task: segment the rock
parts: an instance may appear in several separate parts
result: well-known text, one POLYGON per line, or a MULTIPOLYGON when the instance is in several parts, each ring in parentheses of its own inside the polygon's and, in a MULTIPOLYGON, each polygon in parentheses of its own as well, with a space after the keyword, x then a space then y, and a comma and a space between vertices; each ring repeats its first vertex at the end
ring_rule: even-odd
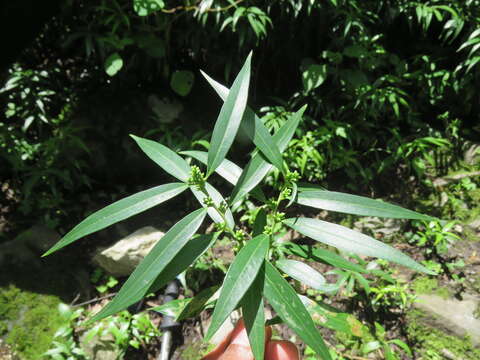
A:
POLYGON ((43 225, 34 225, 33 227, 21 233, 13 240, 0 245, 0 266, 7 262, 10 264, 16 264, 29 263, 32 265, 39 265, 39 260, 41 255, 59 241, 61 237, 56 231, 43 225))
POLYGON ((473 230, 477 232, 480 232, 480 218, 477 218, 468 224, 469 227, 473 230))
POLYGON ((480 302, 480 298, 469 294, 465 294, 462 300, 451 298, 446 299, 438 295, 432 294, 422 294, 418 296, 417 301, 414 306, 429 315, 425 320, 428 325, 438 328, 458 336, 469 336, 474 346, 480 346, 480 320, 475 315, 480 302))
POLYGON ((80 346, 87 356, 87 359, 94 360, 112 360, 123 359, 121 350, 117 344, 116 346, 114 337, 111 333, 105 332, 105 333, 96 335, 91 339, 87 341, 86 336, 88 332, 80 338, 80 346))
POLYGON ((115 243, 114 245, 108 248, 99 250, 94 257, 93 261, 107 272, 115 276, 127 276, 131 274, 136 267, 158 241, 163 237, 164 233, 150 226, 147 226, 140 229, 115 243))

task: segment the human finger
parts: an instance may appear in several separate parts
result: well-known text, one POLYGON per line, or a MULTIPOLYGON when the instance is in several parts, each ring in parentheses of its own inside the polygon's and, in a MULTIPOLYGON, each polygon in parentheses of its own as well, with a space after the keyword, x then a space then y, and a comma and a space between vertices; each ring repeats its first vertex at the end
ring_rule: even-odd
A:
POLYGON ((268 360, 300 360, 300 359, 297 347, 289 341, 281 340, 275 340, 267 343, 266 348, 266 354, 265 359, 268 360))

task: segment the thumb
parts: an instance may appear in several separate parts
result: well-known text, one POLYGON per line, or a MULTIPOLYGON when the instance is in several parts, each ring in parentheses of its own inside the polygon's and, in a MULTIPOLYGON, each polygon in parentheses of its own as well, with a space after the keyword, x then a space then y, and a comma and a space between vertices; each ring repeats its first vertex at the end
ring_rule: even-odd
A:
POLYGON ((300 359, 297 347, 291 342, 283 340, 279 341, 271 341, 267 344, 266 349, 266 355, 265 359, 268 360, 300 360, 300 359))

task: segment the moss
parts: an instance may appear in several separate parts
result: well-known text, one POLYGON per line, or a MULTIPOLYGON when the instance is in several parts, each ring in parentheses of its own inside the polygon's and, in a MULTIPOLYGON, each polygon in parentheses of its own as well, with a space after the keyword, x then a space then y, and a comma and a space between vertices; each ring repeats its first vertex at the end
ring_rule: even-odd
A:
POLYGON ((452 296, 452 295, 448 288, 444 287, 440 287, 437 279, 423 276, 414 280, 412 287, 413 291, 417 294, 435 294, 444 298, 448 298, 452 296))
POLYGON ((11 284, 0 289, 0 336, 6 336, 6 343, 10 345, 21 358, 30 359, 36 359, 49 348, 54 334, 63 321, 56 309, 60 301, 58 297, 50 295, 43 295, 21 290, 11 284))
POLYGON ((442 360, 446 357, 442 353, 446 350, 455 355, 455 358, 467 360, 476 360, 480 359, 480 349, 475 349, 468 338, 461 338, 449 335, 440 330, 421 324, 422 313, 419 311, 413 311, 408 315, 407 333, 409 338, 414 345, 413 349, 422 360, 442 360))
POLYGON ((180 355, 180 358, 184 360, 196 360, 202 357, 207 354, 215 348, 215 346, 211 344, 206 345, 208 344, 201 342, 194 342, 196 343, 191 343, 186 346, 182 351, 180 355))

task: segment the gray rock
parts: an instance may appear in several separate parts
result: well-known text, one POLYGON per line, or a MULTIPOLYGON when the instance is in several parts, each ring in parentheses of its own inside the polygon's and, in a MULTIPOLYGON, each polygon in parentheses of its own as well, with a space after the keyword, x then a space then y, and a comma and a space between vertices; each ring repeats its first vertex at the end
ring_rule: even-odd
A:
POLYGON ((60 235, 54 230, 42 225, 35 225, 21 233, 13 240, 0 245, 0 266, 7 262, 10 264, 18 264, 29 263, 32 265, 39 265, 40 256, 57 242, 61 239, 60 235))
POLYGON ((87 340, 86 337, 87 333, 80 337, 80 345, 81 349, 86 353, 87 359, 94 360, 115 360, 122 359, 122 352, 118 345, 115 342, 113 335, 107 332, 96 335, 91 339, 87 340))
POLYGON ((422 294, 418 296, 417 301, 414 306, 423 311, 428 315, 425 320, 429 325, 458 336, 469 336, 473 345, 480 346, 480 320, 476 316, 476 312, 480 302, 480 298, 473 295, 465 294, 462 300, 458 300, 454 298, 450 298, 446 299, 440 296, 433 294, 422 294))
POLYGON ((163 237, 164 233, 150 226, 147 226, 140 229, 115 243, 114 245, 108 248, 98 250, 93 259, 94 262, 106 271, 115 276, 127 276, 131 274, 136 267, 158 241, 163 237))

